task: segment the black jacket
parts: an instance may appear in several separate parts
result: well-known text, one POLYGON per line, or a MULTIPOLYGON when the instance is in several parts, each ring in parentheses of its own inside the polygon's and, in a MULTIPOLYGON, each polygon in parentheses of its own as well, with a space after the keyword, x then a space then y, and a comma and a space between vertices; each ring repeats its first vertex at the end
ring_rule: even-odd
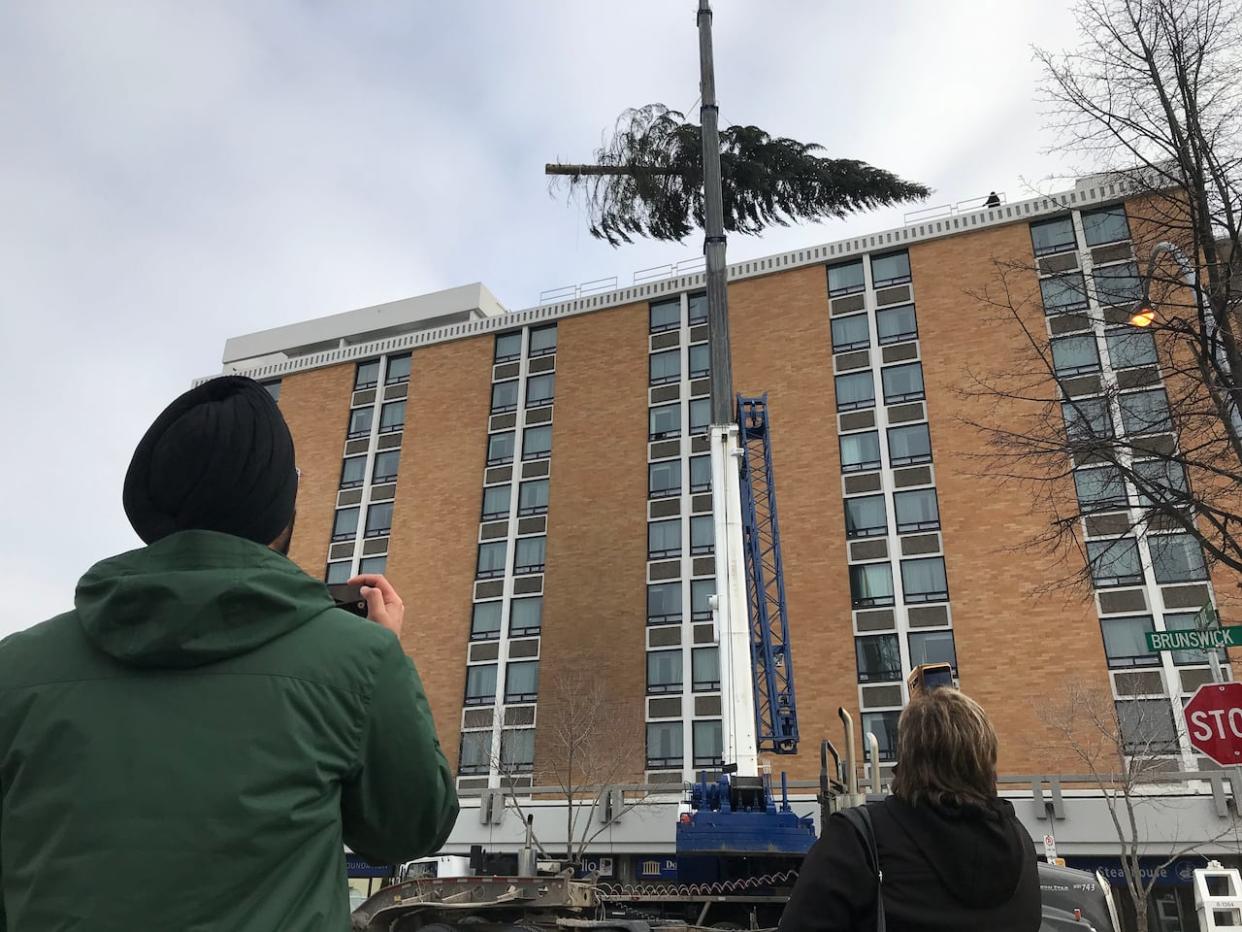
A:
MULTIPOLYGON (((883 801, 869 804, 883 878, 884 900, 888 932, 1037 932, 1041 922, 1041 901, 1033 843, 1007 801, 997 799, 990 808, 914 806, 891 796, 883 801)), ((862 840, 841 815, 829 817, 821 838, 806 857, 780 924, 780 932, 871 932, 875 927, 876 878, 869 868, 862 840)))

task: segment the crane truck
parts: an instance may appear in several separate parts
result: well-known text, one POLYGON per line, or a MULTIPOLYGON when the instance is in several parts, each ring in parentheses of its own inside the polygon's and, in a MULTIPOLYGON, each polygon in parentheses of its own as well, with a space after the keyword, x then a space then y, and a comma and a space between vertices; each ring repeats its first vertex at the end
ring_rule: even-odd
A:
MULTIPOLYGON (((713 612, 721 662, 724 750, 728 763, 716 774, 701 773, 687 788, 687 805, 676 826, 677 883, 615 884, 593 875, 577 878, 572 869, 539 876, 528 830, 517 876, 414 877, 384 888, 358 906, 352 917, 357 932, 459 932, 505 932, 536 929, 602 929, 629 932, 698 928, 775 929, 803 858, 815 840, 814 819, 793 812, 783 773, 777 798, 770 773, 760 769, 760 752, 783 756, 797 751, 799 737, 767 396, 737 396, 737 422, 711 427, 711 456, 718 587, 713 612)), ((1118 932, 1119 926, 1108 883, 1091 873, 1041 863, 1039 872, 1043 898, 1043 932, 1118 932)), ((873 735, 864 736, 870 759, 871 795, 860 794, 854 725, 849 713, 840 709, 845 741, 841 753, 829 740, 821 742, 820 823, 836 811, 880 797, 878 745, 873 735)), ((943 669, 921 668, 911 675, 911 688, 931 688, 952 683, 943 669)))

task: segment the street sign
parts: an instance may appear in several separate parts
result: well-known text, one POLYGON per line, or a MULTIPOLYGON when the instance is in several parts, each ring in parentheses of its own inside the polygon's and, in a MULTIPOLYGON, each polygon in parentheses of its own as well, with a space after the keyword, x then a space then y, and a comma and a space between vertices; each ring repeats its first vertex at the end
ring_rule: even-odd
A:
POLYGON ((1148 651, 1183 650, 1208 650, 1226 647, 1235 647, 1242 646, 1242 625, 1204 629, 1184 629, 1147 632, 1145 635, 1148 651))
POLYGON ((1196 749, 1222 766, 1231 766, 1242 763, 1242 683, 1210 683, 1201 685, 1185 707, 1184 712, 1190 743, 1196 749))
POLYGON ((1057 855, 1055 839, 1052 834, 1045 834, 1043 841, 1044 843, 1045 856, 1048 863, 1055 863, 1057 859, 1057 855))

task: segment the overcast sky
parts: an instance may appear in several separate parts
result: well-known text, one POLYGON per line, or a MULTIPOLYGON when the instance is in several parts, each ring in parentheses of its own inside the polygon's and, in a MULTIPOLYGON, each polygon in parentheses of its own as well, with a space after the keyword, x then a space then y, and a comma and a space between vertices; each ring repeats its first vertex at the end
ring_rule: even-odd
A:
MULTIPOLYGON (((480 280, 511 310, 536 305, 543 289, 615 275, 626 285, 633 271, 698 255, 699 241, 612 249, 586 234, 583 209, 549 197, 542 164, 557 158, 585 161, 621 109, 653 101, 689 111, 699 95, 694 0, 513 0, 486 2, 267 0, 61 2, 57 0, 11 0, 0 5, 0 336, 5 536, 0 544, 0 636, 70 608, 76 579, 96 560, 139 544, 121 511, 121 483, 132 449, 151 419, 194 378, 216 371, 228 336, 480 280)), ((934 205, 1001 191, 1016 200, 1051 174, 1071 171, 1052 154, 1033 98, 1038 79, 1029 46, 1067 47, 1077 41, 1065 3, 1026 0, 846 3, 842 0, 716 0, 715 41, 722 123, 755 123, 772 132, 823 143, 834 156, 860 158, 935 187, 934 205)), ((901 210, 729 241, 731 261, 901 224, 901 210)))

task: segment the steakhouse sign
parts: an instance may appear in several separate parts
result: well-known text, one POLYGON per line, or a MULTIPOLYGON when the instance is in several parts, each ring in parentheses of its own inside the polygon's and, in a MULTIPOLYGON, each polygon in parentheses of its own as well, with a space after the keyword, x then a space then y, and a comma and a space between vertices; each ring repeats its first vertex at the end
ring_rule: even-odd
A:
POLYGON ((1184 712, 1190 743, 1197 750, 1205 754, 1222 766, 1232 766, 1242 762, 1242 683, 1204 683, 1186 705, 1184 712))

